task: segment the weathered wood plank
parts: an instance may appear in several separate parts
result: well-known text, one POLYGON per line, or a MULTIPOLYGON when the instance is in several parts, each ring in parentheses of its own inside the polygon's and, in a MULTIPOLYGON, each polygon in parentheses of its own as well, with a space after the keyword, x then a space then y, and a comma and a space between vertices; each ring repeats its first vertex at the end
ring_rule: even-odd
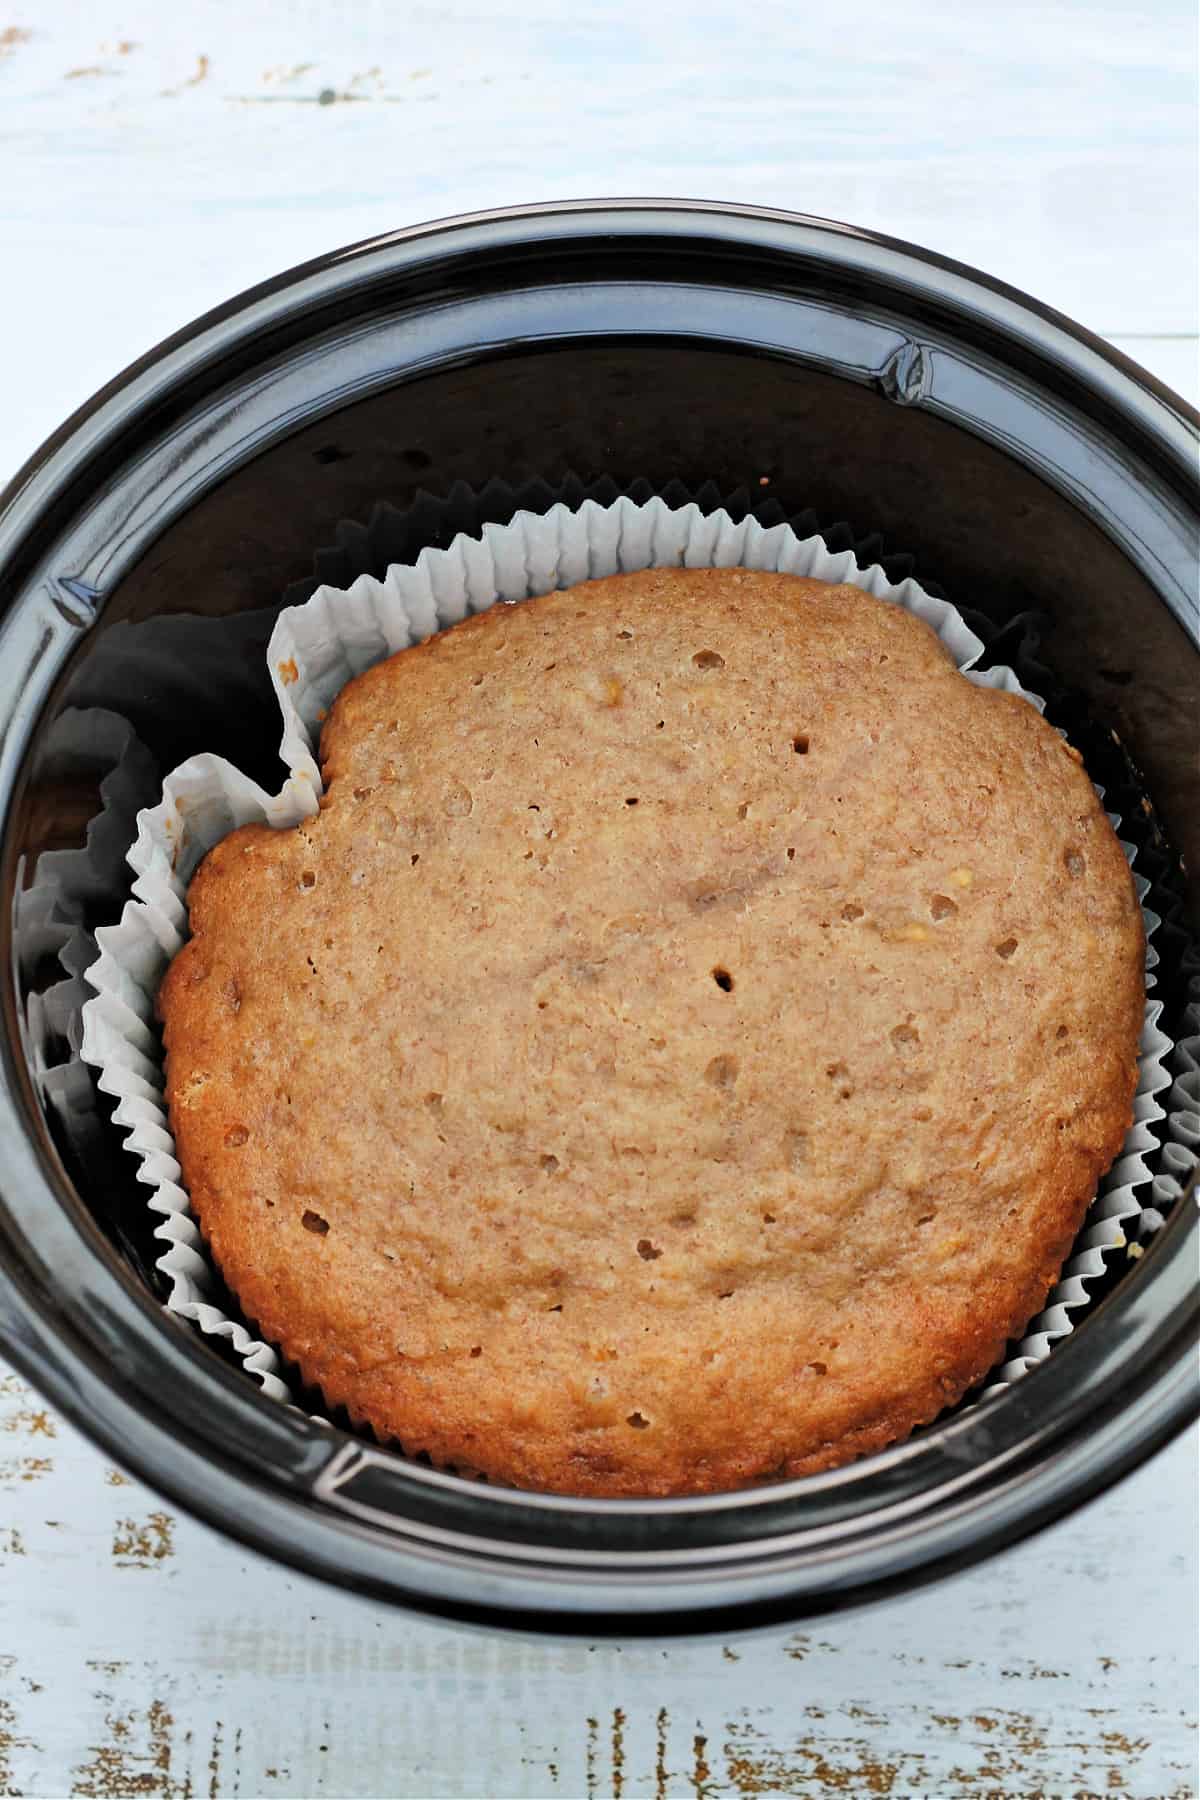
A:
POLYGON ((1188 1557, 1195 1535, 1195 1442, 1183 1441, 1095 1507, 968 1576, 890 1605, 796 1631, 684 1645, 561 1645, 451 1629, 371 1607, 250 1558, 126 1479, 11 1375, 0 1392, 0 1794, 292 1795, 387 1796, 674 1796, 1106 1793, 1185 1797, 1195 1763, 1196 1603, 1188 1557))

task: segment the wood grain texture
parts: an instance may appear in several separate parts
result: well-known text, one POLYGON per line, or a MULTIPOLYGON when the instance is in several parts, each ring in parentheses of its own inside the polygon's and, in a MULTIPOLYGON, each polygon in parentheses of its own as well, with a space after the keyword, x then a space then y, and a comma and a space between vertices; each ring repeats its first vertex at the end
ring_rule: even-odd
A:
POLYGON ((1066 1795, 1108 1793, 1182 1800, 1193 1792, 1196 1606, 1188 1565, 1196 1534, 1193 1445, 1183 1441, 1093 1508, 979 1570, 906 1599, 798 1631, 691 1644, 569 1645, 462 1631, 374 1608, 248 1557, 121 1475, 12 1376, 0 1385, 0 1795, 39 1796, 336 1796, 391 1800, 462 1796, 714 1800, 737 1796, 1066 1795))
POLYGON ((771 204, 844 219, 937 248, 1025 288, 1103 333, 1197 333, 1195 18, 1185 0, 1158 0, 1150 14, 1116 3, 1047 6, 1035 0, 978 8, 852 0, 836 7, 760 0, 751 33, 730 0, 577 6, 534 0, 515 10, 494 0, 394 6, 369 0, 341 12, 298 0, 260 0, 233 13, 212 1, 10 0, 0 60, 0 220, 8 275, 0 299, 3 342, 26 350, 5 365, 5 461, 25 455, 98 385, 156 341, 244 287, 318 253, 399 226, 469 208, 600 194, 672 194, 771 204))
MULTIPOLYGON (((251 282, 343 242, 460 208, 584 194, 658 192, 766 202, 838 216, 920 241, 1023 286, 1102 332, 1193 400, 1196 396, 1195 17, 1179 0, 1145 11, 1110 3, 970 9, 851 0, 834 10, 766 0, 747 15, 715 0, 645 6, 461 0, 399 8, 367 0, 341 15, 302 0, 261 0, 238 11, 197 0, 166 8, 146 0, 14 0, 0 15, 1 480, 97 385, 164 335, 251 282)), ((731 1796, 1195 1794, 1196 1438, 1184 1438, 1112 1494, 1038 1539, 950 1584, 806 1631, 695 1645, 566 1646, 461 1632, 368 1607, 247 1557, 119 1474, 13 1376, 0 1379, 0 1795, 525 1797, 716 1800, 731 1796)))

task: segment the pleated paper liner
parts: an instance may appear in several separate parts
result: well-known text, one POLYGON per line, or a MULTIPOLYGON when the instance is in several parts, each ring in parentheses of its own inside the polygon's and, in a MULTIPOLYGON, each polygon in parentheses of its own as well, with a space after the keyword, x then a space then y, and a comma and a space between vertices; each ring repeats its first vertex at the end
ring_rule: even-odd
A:
POLYGON ((97 954, 93 932, 98 924, 119 918, 129 887, 127 856, 139 812, 161 792, 161 771, 126 718, 106 708, 68 706, 57 716, 43 740, 30 799, 32 822, 17 879, 13 921, 14 959, 21 1002, 17 1017, 27 1064, 58 1150, 72 1175, 93 1180, 103 1221, 143 1278, 150 1279, 162 1246, 153 1240, 153 1218, 138 1209, 110 1204, 124 1185, 126 1156, 110 1129, 112 1102, 98 1090, 91 1072, 81 1060, 82 1009, 91 993, 83 975, 97 954))
MULTIPOLYGON (((316 755, 321 720, 340 689, 360 671, 474 612, 607 574, 654 566, 750 566, 850 582, 927 620, 969 680, 1018 692, 1041 710, 1043 704, 1004 663, 985 667, 985 641, 953 606, 895 565, 861 564, 847 529, 841 550, 814 532, 802 539, 787 519, 765 524, 753 512, 622 496, 517 512, 502 525, 484 520, 471 535, 457 530, 442 547, 423 547, 409 564, 386 559, 412 548, 410 517, 379 506, 367 527, 342 527, 337 548, 319 557, 321 567, 336 566, 345 587, 318 586, 308 599, 280 614, 267 652, 282 723, 283 786, 271 794, 217 755, 193 756, 166 779, 160 804, 141 814, 129 861, 136 878, 119 924, 97 932, 99 955, 87 972, 94 995, 83 1008, 83 1056, 97 1071, 155 1212, 167 1308, 216 1339, 278 1400, 298 1393, 276 1349, 258 1339, 228 1301, 187 1200, 167 1118, 154 1000, 163 972, 187 936, 186 885, 206 850, 242 823, 292 826, 316 811, 322 785, 316 755)), ((1162 1003, 1153 993, 1156 948, 1147 953, 1148 990, 1134 1123, 1121 1156, 1104 1180, 1058 1287, 985 1390, 1007 1383, 1048 1354, 1089 1301, 1090 1291, 1139 1230, 1155 1174, 1171 1043, 1160 1027, 1162 1003)), ((447 500, 440 526, 490 510, 508 511, 513 491, 495 483, 480 496, 461 490, 447 500)), ((1134 867, 1150 942, 1160 922, 1147 903, 1149 882, 1134 867)), ((1122 839, 1131 862, 1137 846, 1122 839)))

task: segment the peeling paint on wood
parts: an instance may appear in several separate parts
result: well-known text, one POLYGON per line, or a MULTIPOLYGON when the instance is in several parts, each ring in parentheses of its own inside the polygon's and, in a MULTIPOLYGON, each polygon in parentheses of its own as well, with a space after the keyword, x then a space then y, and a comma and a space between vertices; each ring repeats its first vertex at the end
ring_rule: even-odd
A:
POLYGON ((621 1800, 624 1788, 624 1731, 626 1716, 622 1708, 616 1707, 613 1712, 611 1745, 612 1757, 612 1784, 613 1800, 621 1800))
POLYGON ((667 1762, 667 1735, 669 1724, 669 1715, 665 1707, 660 1707, 656 1716, 655 1767, 655 1800, 667 1800, 670 1775, 667 1762))
POLYGON ((50 1457, 27 1457, 0 1463, 0 1487, 11 1488, 18 1482, 32 1482, 50 1473, 54 1465, 50 1457))
MULTIPOLYGON (((1074 1600, 1093 1565, 1115 1566, 1167 1485, 1156 1467, 1118 1491, 1108 1539, 1069 1523, 964 1582, 814 1628, 690 1645, 543 1643, 453 1630, 338 1596, 243 1553, 157 1503, 63 1427, 49 1471, 5 1494, 21 1523, 0 1527, 0 1793, 146 1796, 148 1800, 227 1800, 238 1793, 455 1800, 466 1794, 581 1800, 897 1799, 930 1793, 965 1800, 1120 1792, 1142 1800, 1188 1795, 1195 1755, 1194 1610, 1185 1568, 1145 1537, 1134 1584, 1109 1583, 1105 1609, 1080 1613, 1074 1600)), ((7 1393, 7 1404, 31 1410, 28 1394, 7 1393)))
POLYGON ((166 1512, 154 1511, 141 1523, 129 1518, 123 1518, 117 1521, 113 1534, 111 1554, 118 1567, 150 1569, 168 1559, 174 1552, 174 1521, 166 1512))
POLYGON ((0 1414, 0 1432, 52 1438, 56 1435, 56 1426, 48 1410, 40 1407, 21 1407, 0 1414))
POLYGON ((596 1777, 597 1747, 599 1727, 597 1718, 589 1716, 586 1721, 586 1745, 585 1758, 587 1793, 587 1800, 592 1800, 597 1793, 596 1777))
MULTIPOLYGON (((783 1749, 772 1745, 765 1732, 746 1721, 730 1723, 724 1749, 729 1784, 738 1795, 752 1796, 785 1794, 842 1796, 890 1796, 897 1792, 900 1764, 877 1755, 864 1738, 852 1737, 830 1740, 802 1737, 783 1749)), ((927 1771, 922 1758, 915 1756, 911 1760, 911 1774, 906 1772, 906 1792, 919 1791, 925 1784, 927 1771)))
POLYGON ((214 1724, 211 1749, 208 1761, 209 1784, 208 1789, 210 1800, 217 1800, 219 1792, 220 1758, 222 1735, 222 1723, 218 1721, 214 1724))
POLYGON ((91 1747, 88 1758, 75 1769, 70 1794, 92 1800, 127 1800, 133 1796, 146 1796, 150 1800, 192 1800, 193 1792, 190 1779, 176 1780, 172 1773, 172 1751, 173 1717, 161 1701, 152 1700, 144 1710, 113 1711, 105 1714, 105 1738, 91 1747))
POLYGON ((40 1754, 40 1748, 32 1739, 21 1734, 16 1709, 13 1703, 0 1698, 0 1796, 19 1796, 23 1791, 13 1784, 13 1757, 18 1751, 27 1756, 40 1754))
POLYGON ((711 1772, 706 1753, 708 1742, 705 1734, 698 1732, 692 1738, 692 1760, 691 1783, 696 1800, 709 1800, 714 1791, 710 1785, 709 1779, 711 1772))

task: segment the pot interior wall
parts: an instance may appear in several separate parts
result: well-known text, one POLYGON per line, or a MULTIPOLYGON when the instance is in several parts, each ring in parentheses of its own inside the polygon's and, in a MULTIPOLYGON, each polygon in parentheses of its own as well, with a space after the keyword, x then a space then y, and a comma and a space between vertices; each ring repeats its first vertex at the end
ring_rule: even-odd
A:
MULTIPOLYGON (((278 718, 266 676, 265 645, 285 588, 312 575, 314 551, 333 542, 340 520, 364 521, 377 500, 405 508, 422 489, 443 496, 454 483, 600 477, 744 490, 751 505, 775 499, 787 515, 811 508, 825 527, 845 520, 857 537, 879 532, 884 556, 909 553, 917 576, 998 624, 1032 611, 1045 621, 1039 655, 1127 745, 1176 845, 1200 868, 1197 651, 1142 577, 1098 527, 1014 460, 921 408, 894 405, 880 390, 779 359, 674 343, 573 344, 463 364, 397 384, 298 431, 227 478, 163 533, 118 587, 60 683, 39 731, 16 831, 27 883, 45 850, 79 848, 99 807, 100 764, 62 758, 60 717, 66 709, 102 708, 128 721, 162 773, 197 750, 219 751, 271 788, 279 785, 278 718)), ((54 1127, 85 1199, 143 1271, 154 1258, 132 1170, 100 1108, 83 1140, 65 1144, 61 1117, 54 1127)), ((83 924, 92 928, 118 912, 121 894, 96 890, 81 899, 83 924)), ((24 972, 29 989, 49 979, 35 955, 24 972)))

